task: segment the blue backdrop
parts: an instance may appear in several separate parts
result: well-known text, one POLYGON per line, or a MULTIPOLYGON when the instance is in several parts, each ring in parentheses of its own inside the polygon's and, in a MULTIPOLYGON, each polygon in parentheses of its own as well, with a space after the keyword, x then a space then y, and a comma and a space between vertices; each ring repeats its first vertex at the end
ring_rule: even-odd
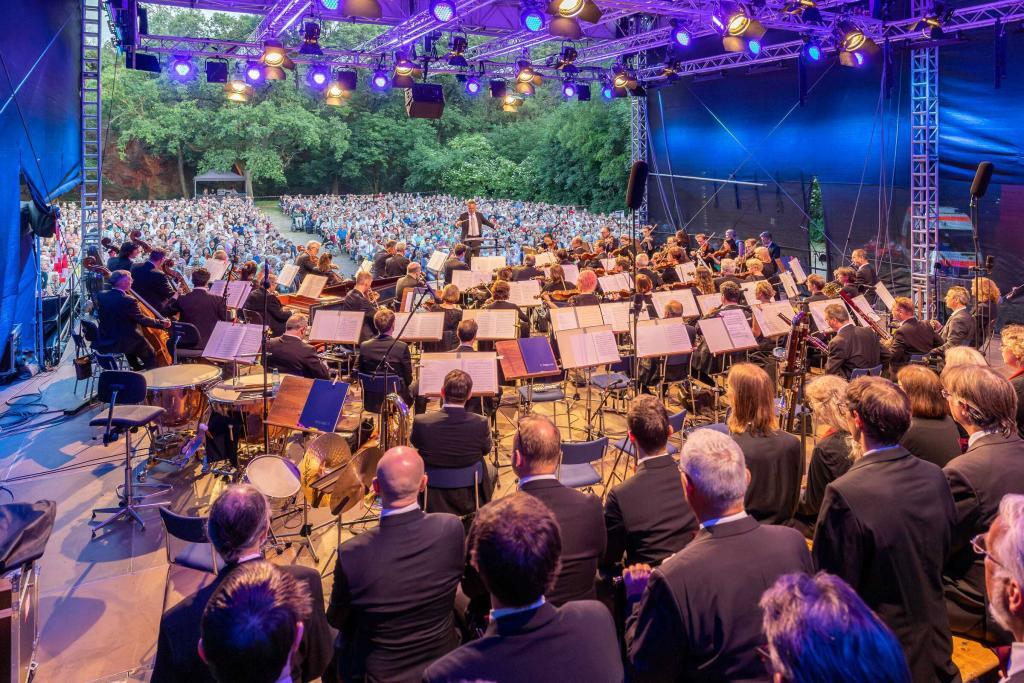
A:
POLYGON ((37 277, 32 238, 21 233, 19 216, 22 182, 29 184, 38 196, 52 199, 79 184, 81 152, 79 124, 79 67, 81 16, 78 0, 16 0, 3 3, 5 30, 0 31, 0 346, 4 346, 14 323, 22 323, 23 346, 31 348, 35 285, 37 277))

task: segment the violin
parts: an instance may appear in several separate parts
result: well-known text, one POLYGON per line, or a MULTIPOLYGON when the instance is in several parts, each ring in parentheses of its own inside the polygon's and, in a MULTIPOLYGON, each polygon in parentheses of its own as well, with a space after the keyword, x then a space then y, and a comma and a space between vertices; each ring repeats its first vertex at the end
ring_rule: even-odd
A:
POLYGON ((570 301, 575 296, 581 294, 580 290, 577 288, 566 290, 557 290, 546 293, 553 301, 564 303, 570 301))

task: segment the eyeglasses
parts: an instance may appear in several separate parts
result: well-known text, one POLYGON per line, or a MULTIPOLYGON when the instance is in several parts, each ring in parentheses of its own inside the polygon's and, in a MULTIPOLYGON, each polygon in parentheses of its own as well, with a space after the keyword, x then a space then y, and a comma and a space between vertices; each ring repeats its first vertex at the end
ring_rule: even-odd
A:
POLYGON ((993 563, 1000 567, 1005 569, 1005 566, 994 557, 987 548, 986 533, 980 533, 973 537, 970 542, 973 549, 976 553, 991 560, 993 563))

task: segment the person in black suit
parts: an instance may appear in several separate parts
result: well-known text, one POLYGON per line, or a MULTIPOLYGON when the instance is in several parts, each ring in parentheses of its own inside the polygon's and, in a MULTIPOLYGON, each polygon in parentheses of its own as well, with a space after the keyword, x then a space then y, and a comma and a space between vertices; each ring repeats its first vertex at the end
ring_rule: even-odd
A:
POLYGON ((385 263, 384 274, 385 277, 394 277, 405 276, 410 260, 406 255, 406 243, 401 241, 396 243, 393 255, 389 257, 385 263))
POLYGON ((866 299, 869 303, 874 304, 876 297, 875 286, 878 281, 878 277, 874 268, 868 259, 864 249, 855 249, 851 254, 851 260, 855 269, 854 281, 861 293, 865 294, 866 299))
POLYGON ((892 309, 892 318, 900 324, 892 336, 892 341, 882 347, 882 358, 891 364, 892 371, 896 372, 903 366, 910 362, 911 355, 920 354, 926 355, 944 343, 932 326, 916 317, 912 300, 907 297, 896 297, 892 309))
POLYGON ((394 240, 388 240, 385 244, 385 248, 373 255, 372 266, 372 274, 373 278, 385 278, 386 266, 387 261, 394 255, 397 242, 394 240))
POLYGON ((490 596, 492 609, 486 630, 481 638, 468 642, 429 666, 424 673, 423 683, 446 683, 452 681, 586 681, 590 683, 621 683, 624 675, 612 617, 605 606, 595 601, 574 601, 559 607, 547 601, 544 596, 554 581, 564 541, 554 514, 535 496, 520 492, 484 506, 476 516, 467 541, 468 563, 479 575, 490 596))
MULTIPOLYGON (((217 499, 211 507, 207 524, 210 541, 225 564, 213 581, 166 612, 161 618, 152 683, 166 683, 186 681, 190 683, 213 682, 214 678, 199 656, 197 648, 200 637, 200 624, 204 609, 221 584, 246 563, 262 560, 262 550, 270 530, 270 508, 263 494, 249 484, 229 486, 217 499)), ((327 668, 333 650, 331 633, 323 609, 324 600, 321 580, 318 571, 298 565, 282 565, 277 567, 305 586, 311 599, 311 612, 302 621, 304 627, 301 643, 291 659, 292 681, 312 681, 321 676, 327 668)))
POLYGON ((543 271, 535 267, 536 261, 535 255, 526 255, 523 260, 523 266, 514 270, 513 281, 519 282, 545 276, 543 271))
POLYGON ((747 514, 766 524, 788 524, 796 513, 804 467, 804 455, 798 438, 780 429, 774 410, 774 383, 765 370, 751 363, 740 363, 732 366, 726 380, 726 399, 731 409, 727 422, 730 433, 743 452, 745 462, 750 475, 750 484, 746 493, 744 505, 747 514))
POLYGON ((156 361, 153 348, 143 335, 139 326, 143 326, 161 329, 168 329, 172 326, 170 320, 158 320, 142 314, 139 303, 125 292, 132 289, 133 280, 129 271, 119 270, 111 273, 109 277, 111 289, 97 294, 98 314, 98 331, 95 345, 97 350, 103 353, 124 353, 134 370, 156 368, 156 361))
POLYGON ((1005 666, 1006 674, 1000 683, 1024 683, 1024 601, 1019 599, 1024 589, 1024 573, 1019 558, 1024 556, 1024 496, 1011 494, 1003 497, 999 504, 998 514, 986 534, 980 536, 972 543, 984 557, 986 594, 991 596, 990 610, 993 618, 998 625, 1012 634, 1013 643, 1009 661, 1005 666))
POLYGON ((298 272, 296 278, 296 286, 300 285, 307 275, 327 276, 327 272, 323 271, 319 268, 319 262, 318 255, 321 247, 321 243, 317 241, 309 241, 304 252, 296 259, 295 263, 298 268, 298 272))
POLYGON ((901 644, 915 681, 959 681, 957 670, 951 660, 952 642, 943 594, 942 565, 950 550, 951 530, 957 517, 948 483, 938 467, 914 456, 898 444, 910 423, 911 414, 908 397, 891 382, 877 377, 864 377, 851 382, 847 392, 849 432, 859 447, 859 456, 848 472, 827 486, 814 537, 813 554, 817 567, 846 580, 896 635, 901 644))
POLYGON ((302 621, 311 614, 312 602, 306 586, 284 571, 265 561, 249 561, 226 577, 208 602, 202 616, 198 646, 199 655, 215 679, 221 683, 244 681, 255 683, 273 683, 292 680, 292 660, 301 644, 303 630, 302 621))
POLYGON ((1016 428, 1016 394, 1009 382, 989 367, 959 366, 944 370, 942 381, 953 417, 968 434, 968 447, 965 453, 951 460, 943 469, 950 486, 956 507, 956 525, 953 532, 952 551, 944 572, 946 602, 952 631, 957 634, 996 643, 1008 642, 1007 635, 992 622, 985 591, 983 558, 971 548, 971 539, 987 530, 997 515, 999 502, 1006 494, 1024 494, 1024 441, 1018 436, 1016 428))
POLYGON ((776 259, 781 258, 781 247, 773 242, 773 238, 771 233, 767 231, 762 231, 759 236, 762 246, 768 249, 771 262, 774 263, 776 259))
POLYGON ((553 584, 545 594, 546 600, 557 606, 576 600, 590 600, 596 598, 595 583, 598 565, 605 552, 606 538, 600 500, 592 494, 587 494, 565 486, 556 477, 561 451, 560 435, 554 424, 544 416, 532 414, 520 420, 512 448, 511 466, 519 479, 518 490, 540 500, 554 515, 562 534, 562 551, 561 562, 553 584))
POLYGON ((446 286, 453 283, 453 273, 458 270, 470 270, 469 266, 466 262, 466 255, 467 249, 466 245, 460 243, 455 245, 451 256, 445 262, 443 268, 443 279, 446 286))
POLYGON ((140 247, 133 242, 129 241, 123 243, 119 249, 117 255, 108 259, 106 266, 109 271, 122 270, 131 271, 135 264, 134 259, 139 255, 140 247))
MULTIPOLYGON (((489 501, 493 493, 495 476, 484 459, 492 447, 491 431, 487 419, 480 415, 467 411, 465 405, 472 391, 473 381, 469 374, 460 370, 452 370, 445 377, 441 392, 442 410, 416 415, 410 435, 410 444, 418 450, 427 466, 433 468, 462 468, 484 462, 484 476, 478 491, 481 503, 489 501)), ((456 489, 427 489, 425 509, 429 511, 448 512, 462 516, 473 512, 475 505, 474 491, 471 487, 456 489)))
POLYGON ((661 276, 658 272, 650 268, 650 261, 649 257, 646 253, 642 253, 637 256, 636 262, 638 274, 642 274, 648 277, 651 281, 654 288, 660 287, 663 283, 661 276))
POLYGON ((949 288, 945 297, 945 305, 952 311, 944 324, 939 329, 937 321, 932 321, 932 326, 937 329, 943 342, 941 346, 934 349, 933 353, 940 354, 955 346, 971 346, 974 342, 976 327, 974 319, 967 309, 970 299, 967 289, 957 286, 949 288))
POLYGON ((624 634, 627 653, 637 680, 685 681, 764 680, 768 675, 756 649, 765 642, 758 603, 762 593, 782 575, 813 570, 804 537, 794 529, 761 524, 744 511, 743 500, 749 478, 742 451, 732 438, 713 429, 698 429, 691 433, 682 449, 679 467, 682 472, 684 493, 702 528, 691 543, 653 570, 646 564, 627 566, 624 576, 627 598, 631 607, 624 634))
POLYGON ((216 322, 229 320, 225 297, 216 296, 209 293, 207 286, 209 282, 210 273, 201 267, 193 270, 191 277, 193 284, 192 291, 172 301, 171 310, 179 314, 179 320, 194 325, 199 333, 199 342, 191 348, 203 349, 211 336, 216 322))
POLYGON ((530 336, 530 321, 527 313, 516 304, 508 300, 510 293, 510 287, 508 282, 500 280, 495 282, 491 289, 492 296, 482 307, 483 309, 508 310, 513 310, 517 311, 518 324, 520 337, 526 337, 530 336))
POLYGON ((374 335, 373 320, 374 314, 378 310, 377 305, 370 300, 370 293, 372 285, 372 275, 364 271, 357 273, 353 287, 346 295, 341 305, 341 309, 347 311, 362 311, 364 315, 361 332, 359 338, 360 342, 367 340, 374 335))
POLYGON ((303 341, 309 321, 306 315, 297 313, 289 317, 284 335, 270 340, 266 343, 268 368, 312 379, 329 379, 330 375, 326 366, 317 354, 315 347, 303 341))
POLYGON ((828 356, 825 367, 826 374, 836 374, 848 379, 853 369, 875 368, 880 363, 881 351, 879 339, 871 329, 858 327, 854 325, 845 306, 837 303, 829 305, 824 312, 826 322, 835 333, 828 345, 828 356))
POLYGON ((942 396, 943 389, 938 374, 923 365, 908 365, 899 371, 897 378, 899 386, 909 396, 912 418, 910 426, 899 443, 914 455, 943 468, 953 459, 961 455, 962 451, 958 426, 952 417, 946 399, 942 396))
POLYGON ((601 301, 600 297, 596 294, 596 290, 598 282, 596 273, 591 269, 587 268, 580 271, 578 276, 577 287, 580 293, 573 296, 570 300, 570 305, 575 306, 586 306, 599 305, 601 301))
POLYGON ((480 254, 481 242, 483 236, 482 225, 495 230, 498 226, 477 210, 477 203, 470 199, 467 203, 467 211, 462 213, 455 223, 461 229, 460 242, 468 247, 471 258, 480 254))
POLYGON ((731 282, 737 284, 743 281, 736 274, 737 263, 735 259, 731 258, 723 258, 720 265, 721 270, 719 276, 714 278, 713 283, 715 291, 720 291, 721 285, 726 282, 731 282))
POLYGON ((379 461, 372 487, 381 500, 380 524, 345 541, 340 547, 326 619, 339 631, 337 660, 340 681, 387 681, 419 683, 425 666, 452 650, 458 643, 453 620, 455 595, 465 566, 463 525, 457 517, 442 513, 423 513, 417 499, 427 484, 423 461, 413 448, 401 446, 388 450, 379 461))
POLYGON ((835 269, 834 276, 840 285, 843 293, 852 298, 860 295, 860 289, 856 281, 856 272, 853 268, 844 266, 835 269))
POLYGON ((627 415, 628 438, 637 458, 636 473, 607 493, 604 506, 604 519, 608 539, 603 564, 611 573, 616 573, 614 566, 620 564, 627 566, 640 563, 656 566, 688 544, 698 529, 698 522, 684 495, 681 481, 674 459, 668 454, 667 443, 672 431, 664 404, 654 396, 640 396, 633 401, 627 415))
POLYGON ((377 310, 373 318, 374 326, 377 331, 376 336, 361 343, 359 350, 359 372, 371 375, 383 376, 385 372, 384 363, 385 357, 391 368, 386 371, 389 376, 399 376, 404 382, 402 394, 407 403, 411 403, 412 371, 412 362, 407 343, 395 339, 391 336, 395 322, 395 315, 393 311, 382 307, 377 310))
POLYGON ((131 273, 133 281, 132 290, 144 301, 161 314, 167 316, 173 314, 171 304, 177 291, 170 277, 164 273, 161 267, 166 259, 166 252, 161 249, 152 249, 149 260, 132 266, 131 273))
POLYGON ((807 276, 805 283, 810 294, 804 299, 805 309, 806 311, 806 304, 822 300, 827 300, 829 297, 823 293, 823 289, 826 283, 823 277, 817 274, 812 274, 807 276))
POLYGON ((243 311, 249 320, 263 320, 264 312, 266 313, 266 325, 270 332, 270 337, 279 337, 284 334, 287 322, 292 313, 283 307, 277 293, 277 276, 271 272, 268 276, 268 288, 264 290, 261 277, 253 287, 243 305, 243 311))

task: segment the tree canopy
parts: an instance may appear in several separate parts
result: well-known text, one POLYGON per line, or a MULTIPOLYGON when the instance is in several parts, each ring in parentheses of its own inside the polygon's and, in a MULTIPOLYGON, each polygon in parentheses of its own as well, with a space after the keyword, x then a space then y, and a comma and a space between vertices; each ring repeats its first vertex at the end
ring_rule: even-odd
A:
MULTIPOLYGON (((430 79, 444 86, 446 105, 441 120, 408 119, 401 89, 382 95, 368 92, 365 70, 359 73, 361 85, 341 107, 327 106, 320 95, 307 88, 301 71, 288 73, 288 80, 263 86, 249 103, 227 102, 221 84, 207 84, 202 74, 189 84, 178 84, 166 77, 126 69, 108 53, 103 72, 104 113, 109 137, 116 140, 122 157, 130 144, 140 145, 146 154, 175 166, 181 195, 190 195, 190 177, 210 170, 237 170, 246 177, 246 190, 255 194, 345 192, 442 192, 456 195, 514 198, 580 205, 602 211, 620 209, 629 161, 629 103, 625 100, 583 102, 563 101, 556 83, 547 82, 514 114, 502 112, 500 102, 487 94, 470 98, 452 75, 430 79)), ((150 28, 154 34, 244 39, 259 18, 250 16, 153 7, 150 12, 150 28)), ((383 29, 374 26, 328 23, 320 40, 325 47, 354 47, 383 29)))

